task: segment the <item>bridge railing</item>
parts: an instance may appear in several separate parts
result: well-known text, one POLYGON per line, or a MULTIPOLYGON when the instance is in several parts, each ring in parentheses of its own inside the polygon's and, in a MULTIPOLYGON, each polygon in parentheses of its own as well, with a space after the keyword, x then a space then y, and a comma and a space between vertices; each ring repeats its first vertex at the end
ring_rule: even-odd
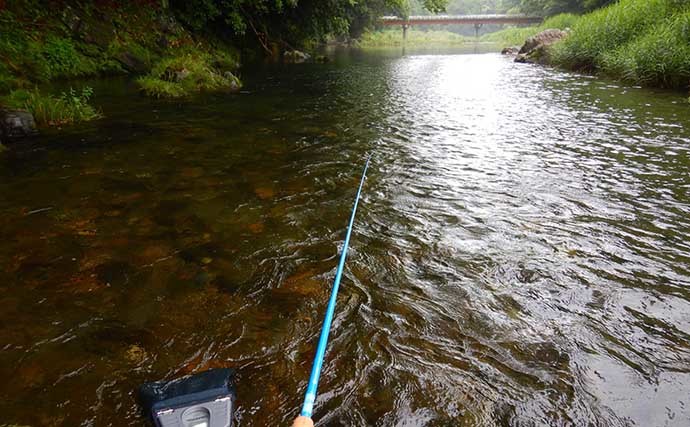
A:
POLYGON ((385 16, 380 18, 379 22, 384 25, 427 25, 474 24, 506 24, 510 23, 519 24, 534 24, 543 22, 543 18, 539 17, 520 14, 513 14, 509 15, 503 14, 491 14, 487 15, 440 15, 418 16, 411 16, 407 18, 403 18, 395 16, 385 16))

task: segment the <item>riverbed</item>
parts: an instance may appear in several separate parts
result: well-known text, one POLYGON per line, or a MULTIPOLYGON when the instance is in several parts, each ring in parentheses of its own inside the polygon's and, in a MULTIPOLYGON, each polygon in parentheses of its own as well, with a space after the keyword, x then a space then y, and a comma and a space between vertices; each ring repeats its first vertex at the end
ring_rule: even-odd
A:
POLYGON ((688 426, 690 422, 690 106, 681 94, 629 86, 604 79, 515 63, 494 52, 455 49, 339 51, 328 64, 262 65, 243 69, 244 90, 238 94, 205 94, 184 101, 152 100, 138 95, 130 79, 89 81, 104 119, 51 132, 0 155, 0 403, 3 423, 36 426, 139 426, 145 424, 135 398, 139 384, 225 366, 237 369, 238 426, 287 426, 299 410, 350 209, 366 154, 373 156, 355 226, 315 410, 318 426, 688 426))

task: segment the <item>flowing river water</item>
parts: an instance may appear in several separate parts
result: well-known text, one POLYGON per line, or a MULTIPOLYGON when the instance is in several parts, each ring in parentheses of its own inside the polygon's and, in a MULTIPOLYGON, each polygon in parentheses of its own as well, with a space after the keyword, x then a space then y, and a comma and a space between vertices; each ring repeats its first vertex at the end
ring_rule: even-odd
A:
POLYGON ((366 153, 374 154, 355 227, 315 411, 320 426, 690 426, 690 106, 681 94, 630 87, 597 78, 515 63, 495 53, 447 52, 433 54, 345 51, 331 63, 257 67, 244 71, 245 91, 236 95, 210 94, 184 101, 151 100, 137 95, 131 80, 91 81, 105 119, 50 133, 0 156, 0 423, 25 426, 139 426, 145 424, 134 396, 140 383, 225 366, 237 368, 238 426, 288 426, 299 410, 347 221, 366 153))

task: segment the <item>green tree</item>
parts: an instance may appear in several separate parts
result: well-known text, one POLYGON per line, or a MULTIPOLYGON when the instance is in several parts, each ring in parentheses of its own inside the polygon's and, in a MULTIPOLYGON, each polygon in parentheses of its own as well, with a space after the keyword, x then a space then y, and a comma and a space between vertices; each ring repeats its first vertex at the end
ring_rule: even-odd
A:
POLYGON ((613 2, 615 0, 520 0, 520 9, 526 13, 533 13, 550 16, 561 13, 580 13, 599 8, 613 2))

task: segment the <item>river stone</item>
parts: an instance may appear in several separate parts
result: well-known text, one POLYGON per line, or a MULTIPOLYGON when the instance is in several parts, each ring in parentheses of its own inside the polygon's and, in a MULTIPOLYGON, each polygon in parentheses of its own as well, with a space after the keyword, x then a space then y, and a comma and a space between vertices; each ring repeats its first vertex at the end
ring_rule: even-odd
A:
POLYGON ((555 43, 566 37, 569 32, 556 29, 547 29, 532 37, 528 38, 518 53, 515 62, 522 63, 548 63, 548 48, 555 43))
POLYGON ((515 55, 519 53, 520 49, 520 47, 512 46, 514 47, 507 47, 503 49, 502 48, 501 54, 504 55, 515 55))
POLYGON ((310 55, 306 53, 296 50, 293 50, 284 52, 283 57, 285 62, 292 63, 302 63, 309 59, 310 59, 310 55))
POLYGON ((229 85, 228 87, 230 91, 237 91, 241 88, 241 84, 239 80, 232 72, 228 71, 226 71, 223 75, 223 77, 227 79, 229 81, 229 85))
POLYGON ((17 110, 0 110, 0 143, 9 141, 15 139, 34 135, 38 133, 33 115, 27 111, 17 110))

